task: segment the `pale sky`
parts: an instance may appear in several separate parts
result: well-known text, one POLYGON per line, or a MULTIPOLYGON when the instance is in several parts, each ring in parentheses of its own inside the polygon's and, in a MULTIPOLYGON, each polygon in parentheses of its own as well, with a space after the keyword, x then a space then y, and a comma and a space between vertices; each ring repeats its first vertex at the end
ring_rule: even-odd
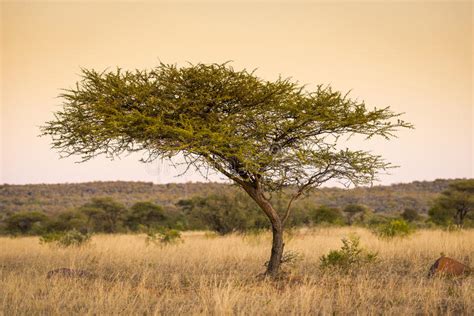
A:
POLYGON ((50 149, 50 139, 37 137, 40 125, 51 119, 53 111, 60 109, 61 100, 57 98, 61 88, 73 87, 81 67, 101 70, 118 66, 125 69, 150 68, 159 62, 183 64, 187 61, 208 63, 232 60, 234 68, 258 68, 257 75, 267 79, 275 79, 280 75, 296 79, 310 88, 318 84, 329 84, 341 91, 352 90, 352 96, 366 102, 370 106, 390 106, 395 112, 406 112, 403 118, 415 124, 416 130, 401 131, 398 139, 388 142, 380 140, 352 144, 355 148, 370 149, 400 167, 381 179, 383 184, 442 178, 474 178, 473 81, 473 2, 300 2, 260 3, 200 2, 184 3, 48 2, 2 1, 1 6, 1 60, 0 183, 22 184, 120 180, 149 181, 160 183, 204 180, 196 172, 177 178, 179 172, 161 163, 147 167, 138 161, 141 155, 132 155, 115 162, 101 158, 81 164, 74 163, 80 158, 59 159, 59 155, 50 149))

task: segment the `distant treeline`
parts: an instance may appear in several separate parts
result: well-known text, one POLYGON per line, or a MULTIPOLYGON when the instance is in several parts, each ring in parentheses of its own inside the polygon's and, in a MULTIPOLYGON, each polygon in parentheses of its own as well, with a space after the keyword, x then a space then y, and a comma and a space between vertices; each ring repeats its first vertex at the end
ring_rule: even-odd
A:
MULTIPOLYGON (((178 201, 195 197, 206 197, 218 193, 235 194, 239 191, 235 186, 221 183, 195 183, 158 185, 144 182, 118 182, 96 182, 72 184, 5 185, 0 185, 0 214, 4 215, 22 211, 40 211, 50 215, 66 212, 82 206, 93 198, 107 196, 128 207, 139 201, 149 201, 164 207, 174 207, 178 201)), ((364 205, 376 212, 401 212, 407 208, 415 209, 419 212, 426 214, 431 206, 430 202, 454 180, 436 180, 434 181, 417 181, 405 184, 396 184, 389 186, 378 186, 349 189, 331 188, 322 188, 314 191, 305 199, 304 203, 308 202, 313 205, 326 205, 330 207, 343 208, 349 204, 359 204, 364 205)))
MULTIPOLYGON (((66 210, 48 214, 39 209, 33 211, 29 210, 3 212, 0 217, 0 233, 18 235, 39 235, 54 232, 78 231, 82 233, 109 233, 144 232, 158 229, 193 230, 210 230, 220 234, 258 230, 270 228, 268 220, 253 200, 243 192, 227 185, 213 184, 209 186, 220 187, 221 191, 183 198, 161 205, 151 200, 136 201, 128 205, 115 198, 114 191, 108 193, 113 196, 92 197, 77 207, 72 206, 66 210)), ((395 221, 415 227, 450 226, 474 227, 474 180, 465 180, 451 183, 441 194, 437 194, 432 201, 428 214, 419 209, 413 208, 411 203, 402 210, 394 208, 389 212, 377 212, 367 204, 357 203, 356 199, 340 201, 336 205, 316 203, 313 195, 294 204, 288 225, 292 227, 324 225, 356 225, 372 228, 395 221)), ((274 204, 278 212, 283 212, 288 202, 288 195, 273 196, 274 204)), ((322 189, 323 192, 357 192, 357 190, 322 189)), ((200 186, 207 187, 201 184, 190 184, 195 189, 200 186)))

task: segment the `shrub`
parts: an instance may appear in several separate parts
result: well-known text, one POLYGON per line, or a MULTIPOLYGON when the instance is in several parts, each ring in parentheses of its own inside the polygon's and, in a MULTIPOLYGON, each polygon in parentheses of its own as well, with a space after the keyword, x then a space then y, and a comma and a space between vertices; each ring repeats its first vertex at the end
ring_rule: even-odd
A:
POLYGON ((89 242, 91 238, 91 234, 86 233, 82 233, 74 229, 67 232, 54 232, 45 234, 40 237, 40 243, 45 244, 53 243, 61 247, 79 246, 83 246, 89 242))
POLYGON ((125 216, 127 211, 126 207, 122 204, 109 197, 103 197, 101 198, 93 198, 91 202, 85 204, 79 208, 79 211, 87 217, 87 222, 93 227, 91 227, 94 232, 99 232, 114 233, 118 232, 125 216))
POLYGON ((317 224, 324 224, 343 225, 345 221, 344 222, 344 217, 340 209, 336 208, 333 208, 326 206, 323 205, 312 211, 312 218, 314 223, 317 224))
POLYGON ((290 251, 285 251, 282 256, 281 263, 284 265, 289 266, 293 266, 298 262, 299 262, 303 259, 303 255, 300 253, 296 251, 294 251, 288 250, 290 251))
POLYGON ((409 208, 405 208, 401 215, 402 218, 408 222, 412 222, 418 220, 420 217, 418 213, 415 209, 409 208))
POLYGON ((146 239, 146 243, 148 244, 152 243, 156 245, 157 244, 163 245, 176 244, 184 241, 181 239, 181 232, 177 230, 173 229, 163 228, 159 228, 161 229, 152 229, 148 230, 146 239))
POLYGON ((361 205, 355 204, 348 204, 343 210, 345 214, 346 212, 347 221, 349 225, 352 225, 354 221, 354 219, 358 214, 362 214, 365 210, 365 207, 361 205))
POLYGON ((14 213, 10 215, 4 220, 5 224, 5 229, 8 233, 13 234, 33 234, 33 235, 42 233, 45 229, 46 224, 48 220, 47 216, 41 212, 33 211, 31 212, 20 212, 14 213))
POLYGON ((353 235, 342 239, 343 246, 338 250, 331 250, 327 255, 323 255, 320 259, 320 267, 324 269, 331 268, 336 268, 345 271, 358 267, 365 264, 373 263, 377 258, 377 253, 367 251, 360 247, 360 237, 353 235))
POLYGON ((55 231, 56 232, 51 232, 42 234, 39 239, 41 245, 42 244, 49 244, 57 242, 64 234, 65 233, 61 232, 55 231))
MULTIPOLYGON (((288 219, 288 221, 286 225, 288 227, 295 227, 308 226, 311 222, 311 216, 309 212, 307 211, 311 210, 311 207, 308 207, 307 204, 299 203, 295 203, 292 207, 291 215, 288 219)), ((285 205, 288 203, 287 201, 285 205)), ((282 207, 279 208, 282 209, 282 207)))
POLYGON ((437 225, 446 227, 454 224, 455 210, 447 208, 444 208, 438 205, 436 205, 429 209, 428 214, 431 222, 435 223, 437 225))
POLYGON ((80 212, 74 211, 68 211, 66 212, 60 213, 53 217, 50 222, 48 226, 48 231, 58 232, 59 231, 64 231, 77 230, 83 232, 87 232, 88 230, 87 219, 85 215, 80 212))
POLYGON ((181 208, 189 221, 193 223, 194 228, 198 228, 208 229, 223 235, 235 232, 243 232, 252 229, 256 229, 268 227, 268 219, 259 210, 257 205, 248 197, 241 193, 233 195, 229 194, 213 194, 206 197, 195 197, 191 199, 178 201, 177 206, 181 208))
POLYGON ((382 224, 375 228, 375 232, 379 237, 388 239, 398 237, 405 237, 411 234, 413 230, 405 220, 401 219, 396 219, 386 223, 382 224))
POLYGON ((365 220, 365 225, 370 228, 375 228, 379 226, 387 223, 394 218, 391 218, 385 215, 376 213, 372 213, 368 215, 366 221, 365 220))
POLYGON ((136 202, 130 209, 126 217, 125 222, 126 226, 133 231, 137 231, 144 226, 148 228, 160 226, 166 218, 163 211, 162 207, 151 202, 136 202))

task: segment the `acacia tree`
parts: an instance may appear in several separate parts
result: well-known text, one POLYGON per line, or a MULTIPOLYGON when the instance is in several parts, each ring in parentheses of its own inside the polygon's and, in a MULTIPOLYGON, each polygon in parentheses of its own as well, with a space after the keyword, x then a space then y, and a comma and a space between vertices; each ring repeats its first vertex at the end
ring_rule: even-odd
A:
POLYGON ((109 233, 113 233, 117 232, 118 224, 123 220, 127 210, 125 206, 109 197, 93 198, 91 202, 85 204, 79 208, 80 212, 87 216, 87 225, 93 225, 95 230, 102 230, 109 233))
POLYGON ((102 153, 111 158, 127 152, 143 151, 145 162, 161 159, 182 159, 187 165, 186 171, 193 167, 206 174, 210 170, 217 171, 239 186, 254 200, 269 219, 273 234, 271 254, 266 273, 274 277, 279 271, 284 247, 283 231, 291 212, 291 204, 310 190, 331 179, 337 179, 357 185, 373 182, 378 171, 391 167, 380 156, 359 150, 338 149, 338 137, 359 134, 368 137, 381 136, 389 140, 400 127, 412 127, 388 108, 368 109, 364 103, 352 99, 328 86, 318 85, 314 91, 307 91, 305 87, 289 79, 280 78, 275 81, 266 81, 245 70, 238 71, 225 64, 197 64, 184 67, 162 64, 151 70, 97 72, 93 70, 83 70, 82 78, 73 89, 66 90, 61 96, 64 102, 62 111, 55 112, 55 119, 42 126, 42 135, 52 135, 52 147, 60 151, 63 156, 80 155, 84 162, 102 153), (279 213, 272 204, 272 193, 284 191, 290 195, 288 204, 279 213))
POLYGON ((461 227, 463 226, 466 215, 474 209, 474 179, 468 179, 466 180, 459 180, 449 184, 449 187, 444 191, 441 194, 435 201, 434 206, 430 211, 430 216, 443 220, 450 217, 453 218, 457 226, 461 227))

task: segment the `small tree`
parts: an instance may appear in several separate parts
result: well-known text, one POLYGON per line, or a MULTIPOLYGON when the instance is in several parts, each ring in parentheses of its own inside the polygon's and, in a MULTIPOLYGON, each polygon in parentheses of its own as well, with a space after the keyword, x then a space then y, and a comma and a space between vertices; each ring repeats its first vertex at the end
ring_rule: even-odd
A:
POLYGON ((359 267, 365 264, 374 263, 377 259, 377 253, 368 251, 360 247, 360 237, 353 235, 347 238, 343 238, 342 241, 343 245, 340 250, 332 250, 327 254, 320 257, 320 267, 324 269, 331 268, 337 268, 343 271, 347 271, 354 268, 359 267))
POLYGON ((344 223, 344 217, 340 209, 333 207, 329 207, 324 205, 317 208, 313 211, 311 212, 312 218, 314 223, 319 224, 324 224, 322 223, 330 224, 343 225, 344 223))
POLYGON ((397 237, 406 237, 410 235, 414 231, 405 220, 401 219, 394 219, 390 221, 379 225, 373 230, 377 235, 382 238, 389 239, 397 237))
POLYGON ((348 204, 343 210, 347 215, 348 224, 351 225, 352 225, 353 221, 353 219, 356 215, 365 211, 365 207, 361 205, 355 204, 348 204))
POLYGON ((130 209, 126 217, 125 222, 128 227, 133 230, 137 230, 140 225, 150 228, 159 226, 166 218, 163 211, 162 207, 151 202, 136 202, 130 209))
POLYGON ((53 137, 52 146, 65 155, 81 155, 84 162, 102 153, 112 158, 126 152, 145 152, 144 162, 181 157, 188 166, 187 170, 193 167, 201 171, 213 168, 242 188, 259 206, 271 223, 273 235, 271 255, 266 274, 274 276, 278 273, 284 248, 283 231, 290 215, 292 203, 306 192, 331 179, 337 179, 358 185, 373 182, 378 171, 390 166, 378 156, 361 150, 340 149, 336 146, 339 137, 359 134, 368 137, 381 136, 389 140, 400 127, 412 127, 387 108, 368 110, 364 103, 350 98, 328 86, 317 86, 313 92, 289 79, 266 81, 245 70, 237 71, 226 64, 200 64, 184 67, 162 64, 151 70, 97 72, 93 70, 83 70, 83 78, 73 89, 67 90, 61 95, 64 101, 63 110, 56 113, 55 119, 47 123, 42 129, 42 133, 53 137), (282 212, 277 212, 272 203, 271 192, 280 192, 285 188, 292 189, 288 204, 282 212))
POLYGON ((438 205, 435 205, 429 209, 428 213, 430 221, 437 225, 442 226, 449 226, 454 225, 453 222, 456 213, 455 210, 451 209, 447 209, 443 208, 438 205))
POLYGON ((123 220, 127 211, 125 206, 108 197, 104 197, 102 198, 93 198, 91 202, 87 203, 80 207, 79 211, 87 216, 88 220, 88 226, 91 227, 92 226, 95 231, 104 231, 108 233, 112 233, 117 232, 118 226, 123 220))
POLYGON ((468 180, 462 180, 454 182, 449 185, 448 189, 441 193, 441 195, 436 199, 433 207, 429 213, 430 217, 436 222, 447 222, 447 217, 453 218, 456 224, 462 228, 466 215, 474 209, 474 179, 470 179, 468 180))
POLYGON ((21 212, 14 213, 9 216, 5 219, 6 231, 12 234, 18 234, 16 233, 25 234, 36 234, 40 233, 45 229, 44 225, 48 218, 43 212, 33 211, 29 212, 25 211, 21 212))
POLYGON ((61 231, 65 231, 76 230, 82 232, 87 232, 87 217, 82 212, 72 211, 67 211, 58 214, 52 219, 48 225, 48 231, 52 231, 54 232, 61 231))
POLYGON ((189 218, 198 220, 204 224, 206 228, 216 232, 222 235, 228 234, 234 232, 242 232, 251 229, 256 229, 265 227, 267 223, 254 205, 250 205, 247 197, 240 194, 213 194, 206 197, 194 197, 189 200, 181 200, 178 203, 189 218))
POLYGON ((405 220, 409 222, 412 222, 418 220, 420 217, 418 213, 415 209, 409 208, 405 208, 401 215, 401 217, 405 220))

